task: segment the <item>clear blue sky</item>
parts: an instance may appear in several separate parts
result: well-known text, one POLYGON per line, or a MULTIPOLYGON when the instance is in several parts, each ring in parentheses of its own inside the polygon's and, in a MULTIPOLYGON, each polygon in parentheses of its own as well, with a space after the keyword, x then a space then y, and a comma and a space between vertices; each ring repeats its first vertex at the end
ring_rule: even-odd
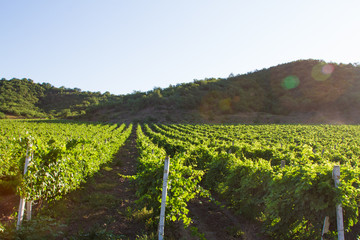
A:
POLYGON ((247 0, 183 0, 179 1, 121 0, 0 0, 0 78, 30 78, 36 82, 47 82, 57 87, 79 88, 85 91, 108 91, 114 94, 130 93, 136 90, 145 91, 174 84, 212 77, 227 77, 230 73, 239 74, 296 60, 309 58, 335 62, 350 63, 360 62, 360 1, 310 0, 247 0))

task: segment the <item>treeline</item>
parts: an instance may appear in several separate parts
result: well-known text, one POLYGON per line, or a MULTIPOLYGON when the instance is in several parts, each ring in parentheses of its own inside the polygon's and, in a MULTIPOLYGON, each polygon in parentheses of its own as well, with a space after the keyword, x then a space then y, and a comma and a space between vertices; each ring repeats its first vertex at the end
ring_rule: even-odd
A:
POLYGON ((293 113, 324 112, 338 111, 344 114, 349 114, 353 111, 358 111, 360 104, 360 66, 353 64, 346 64, 328 63, 318 60, 300 60, 260 70, 241 75, 231 75, 227 78, 213 78, 202 80, 195 80, 191 83, 183 83, 163 89, 155 88, 147 92, 135 92, 122 98, 121 104, 117 103, 111 107, 120 111, 125 109, 136 111, 151 107, 164 108, 168 109, 197 110, 201 113, 209 115, 230 114, 241 112, 264 112, 279 115, 287 115, 293 113))
POLYGON ((8 115, 29 118, 66 118, 84 115, 91 105, 92 107, 100 105, 112 104, 117 101, 120 98, 107 92, 103 94, 99 92, 84 92, 77 88, 71 89, 63 87, 57 88, 48 83, 37 84, 30 79, 16 79, 6 80, 4 78, 0 80, 0 118, 4 118, 8 115))
POLYGON ((356 64, 347 64, 329 63, 319 60, 299 60, 269 68, 255 71, 240 75, 231 75, 227 78, 212 78, 174 85, 164 88, 156 87, 152 90, 145 92, 135 92, 125 95, 113 95, 107 92, 103 94, 99 92, 84 92, 79 89, 56 88, 47 83, 35 84, 31 79, 22 79, 0 80, 0 112, 27 117, 58 117, 65 118, 79 116, 83 119, 89 119, 93 116, 107 115, 106 119, 111 120, 112 116, 120 112, 134 113, 148 108, 174 111, 178 110, 187 111, 197 111, 203 115, 210 116, 232 114, 244 112, 261 112, 279 115, 286 115, 294 113, 325 112, 339 112, 345 116, 359 111, 360 103, 360 66, 356 64))

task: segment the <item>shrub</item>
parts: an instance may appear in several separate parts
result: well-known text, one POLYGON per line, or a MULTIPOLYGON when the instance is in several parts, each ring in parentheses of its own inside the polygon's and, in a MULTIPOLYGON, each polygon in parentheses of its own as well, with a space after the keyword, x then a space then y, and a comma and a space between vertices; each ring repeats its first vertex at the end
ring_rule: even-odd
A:
POLYGON ((2 112, 0 112, 0 119, 6 119, 6 115, 2 112))

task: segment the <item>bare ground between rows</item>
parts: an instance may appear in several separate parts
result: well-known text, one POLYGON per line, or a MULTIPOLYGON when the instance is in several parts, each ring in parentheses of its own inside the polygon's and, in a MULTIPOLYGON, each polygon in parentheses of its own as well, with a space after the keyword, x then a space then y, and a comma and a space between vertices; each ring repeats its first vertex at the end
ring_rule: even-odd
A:
POLYGON ((136 147, 136 135, 134 129, 131 135, 116 155, 113 162, 104 167, 84 184, 81 189, 69 194, 62 200, 57 202, 53 205, 47 206, 47 211, 66 226, 63 230, 66 236, 96 233, 96 231, 105 230, 126 239, 135 239, 137 235, 141 235, 145 230, 144 224, 140 221, 134 220, 132 216, 132 210, 136 207, 134 202, 137 199, 135 195, 136 190, 133 182, 127 178, 122 177, 125 175, 130 176, 136 174, 136 162, 138 153, 136 147))
POLYGON ((12 193, 11 194, 1 195, 0 198, 0 223, 3 225, 10 225, 12 221, 13 222, 15 218, 14 216, 14 212, 19 203, 20 199, 19 197, 12 193))
POLYGON ((198 198, 192 200, 189 205, 190 214, 193 220, 192 226, 196 227, 200 233, 203 233, 204 237, 208 240, 224 240, 222 239, 231 240, 239 239, 254 240, 267 240, 268 238, 262 235, 260 229, 259 223, 249 221, 235 214, 222 205, 223 207, 203 198, 198 198))
MULTIPOLYGON (((66 195, 61 200, 46 204, 34 203, 34 219, 41 216, 46 216, 55 219, 59 227, 55 227, 53 231, 61 231, 64 233, 60 239, 76 239, 76 237, 95 235, 99 232, 105 231, 121 237, 121 239, 134 239, 146 232, 145 225, 141 220, 133 218, 133 212, 136 208, 135 201, 136 199, 134 182, 123 176, 130 176, 136 174, 136 165, 138 153, 136 146, 136 138, 135 129, 115 156, 112 162, 102 167, 102 169, 92 177, 88 178, 86 183, 82 184, 81 188, 66 195)), ((13 194, 4 196, 0 195, 0 218, 2 225, 8 225, 13 224, 16 220, 13 213, 17 211, 19 201, 19 197, 13 194)))

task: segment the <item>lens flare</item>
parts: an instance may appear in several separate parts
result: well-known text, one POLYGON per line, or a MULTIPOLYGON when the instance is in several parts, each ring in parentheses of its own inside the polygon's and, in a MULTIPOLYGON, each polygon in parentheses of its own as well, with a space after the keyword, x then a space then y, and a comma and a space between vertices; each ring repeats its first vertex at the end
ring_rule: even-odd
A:
POLYGON ((325 74, 329 75, 332 74, 333 70, 334 72, 334 66, 331 64, 327 64, 323 66, 322 69, 322 73, 325 74))
POLYGON ((298 77, 293 75, 290 75, 283 79, 282 84, 281 84, 284 89, 289 90, 295 88, 299 85, 300 81, 298 77))
POLYGON ((312 70, 311 74, 314 80, 315 79, 317 81, 324 81, 328 79, 331 75, 334 70, 334 66, 332 64, 320 63, 316 65, 315 65, 312 70))
POLYGON ((231 99, 229 98, 224 99, 220 100, 219 104, 219 108, 220 108, 222 112, 229 112, 231 109, 231 99))

